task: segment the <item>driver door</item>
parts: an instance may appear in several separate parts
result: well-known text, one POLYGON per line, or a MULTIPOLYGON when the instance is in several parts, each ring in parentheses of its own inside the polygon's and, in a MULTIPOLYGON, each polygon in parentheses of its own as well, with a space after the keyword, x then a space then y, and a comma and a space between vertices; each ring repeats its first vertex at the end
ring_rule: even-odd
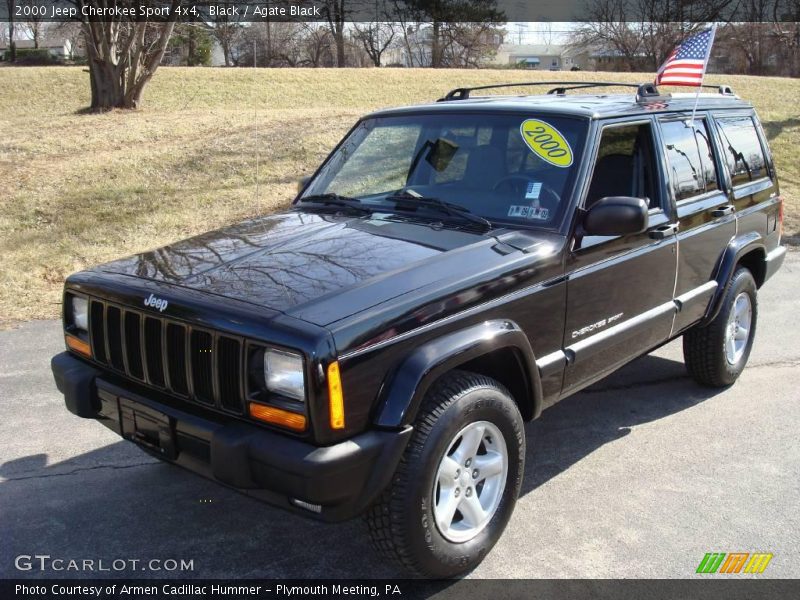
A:
POLYGON ((642 233, 620 236, 590 236, 582 234, 579 221, 576 228, 567 262, 567 299, 566 324, 563 346, 567 359, 562 396, 573 392, 603 377, 626 362, 665 341, 670 334, 675 306, 673 302, 677 259, 676 227, 673 223, 673 212, 664 187, 663 166, 655 151, 654 122, 646 120, 609 122, 598 128, 593 171, 584 194, 582 207, 587 210, 600 198, 611 196, 628 196, 644 198, 649 206, 648 229, 642 233))

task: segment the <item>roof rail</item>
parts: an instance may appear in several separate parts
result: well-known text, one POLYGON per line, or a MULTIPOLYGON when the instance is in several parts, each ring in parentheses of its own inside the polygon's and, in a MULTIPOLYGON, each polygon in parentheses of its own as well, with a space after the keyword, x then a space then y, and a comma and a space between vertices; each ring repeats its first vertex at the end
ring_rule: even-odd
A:
MULTIPOLYGON (((547 95, 564 95, 567 91, 572 90, 601 87, 628 87, 637 89, 637 101, 660 97, 660 92, 654 83, 645 83, 639 84, 623 82, 561 81, 542 81, 540 82, 530 82, 508 83, 456 88, 448 92, 444 97, 437 100, 437 102, 451 101, 468 99, 473 91, 513 87, 543 86, 550 85, 556 86, 547 91, 547 95)), ((734 95, 732 88, 726 85, 713 85, 707 84, 700 87, 717 89, 720 95, 734 95)))
POLYGON ((594 87, 617 86, 639 88, 638 84, 619 82, 594 82, 584 81, 580 82, 572 81, 542 81, 540 82, 527 82, 494 84, 470 87, 456 88, 450 91, 442 98, 438 101, 447 101, 468 99, 472 91, 503 88, 508 87, 519 87, 553 85, 558 86, 548 91, 547 94, 563 93, 568 89, 578 89, 586 87, 594 87), (567 86, 576 86, 574 87, 565 87, 567 86))

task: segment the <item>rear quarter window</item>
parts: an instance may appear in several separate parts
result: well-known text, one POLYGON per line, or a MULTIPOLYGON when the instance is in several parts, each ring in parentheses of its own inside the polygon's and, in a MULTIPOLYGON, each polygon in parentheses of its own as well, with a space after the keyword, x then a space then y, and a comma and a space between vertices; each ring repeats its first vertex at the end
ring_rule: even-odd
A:
POLYGON ((733 186, 741 185, 768 176, 766 161, 753 118, 749 116, 739 116, 735 117, 717 117, 716 121, 718 125, 725 158, 731 177, 733 186))
POLYGON ((662 122, 661 127, 670 170, 670 177, 676 200, 679 201, 719 189, 717 177, 708 129, 704 119, 698 119, 693 122, 686 120, 662 122))

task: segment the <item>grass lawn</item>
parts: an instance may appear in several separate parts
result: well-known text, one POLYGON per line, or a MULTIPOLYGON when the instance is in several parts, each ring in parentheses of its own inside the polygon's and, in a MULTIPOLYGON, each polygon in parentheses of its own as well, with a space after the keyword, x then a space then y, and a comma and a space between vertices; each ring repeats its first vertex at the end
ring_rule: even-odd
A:
MULTIPOLYGON (((71 272, 286 206, 292 197, 298 177, 313 170, 358 117, 371 109, 432 100, 456 86, 516 80, 555 79, 616 79, 639 82, 652 75, 623 74, 381 69, 358 70, 161 68, 145 92, 145 108, 136 112, 114 112, 98 115, 79 113, 89 102, 89 75, 80 68, 0 68, 0 281, 0 326, 24 319, 57 317, 63 280, 71 272)), ((728 82, 740 96, 754 102, 763 122, 777 161, 787 209, 786 233, 800 240, 800 163, 796 154, 800 143, 800 79, 712 76, 708 83, 728 82)))

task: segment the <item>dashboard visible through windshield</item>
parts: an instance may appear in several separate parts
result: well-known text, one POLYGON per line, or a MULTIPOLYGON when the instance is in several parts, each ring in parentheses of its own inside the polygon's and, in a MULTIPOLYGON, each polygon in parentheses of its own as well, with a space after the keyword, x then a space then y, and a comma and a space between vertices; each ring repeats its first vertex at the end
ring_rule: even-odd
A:
POLYGON ((350 134, 306 189, 301 200, 325 197, 348 198, 367 209, 396 208, 400 202, 404 208, 415 207, 422 211, 437 208, 462 209, 495 223, 550 227, 557 225, 571 192, 585 142, 588 121, 582 119, 538 114, 524 115, 512 114, 448 113, 380 117, 364 120, 350 134))

